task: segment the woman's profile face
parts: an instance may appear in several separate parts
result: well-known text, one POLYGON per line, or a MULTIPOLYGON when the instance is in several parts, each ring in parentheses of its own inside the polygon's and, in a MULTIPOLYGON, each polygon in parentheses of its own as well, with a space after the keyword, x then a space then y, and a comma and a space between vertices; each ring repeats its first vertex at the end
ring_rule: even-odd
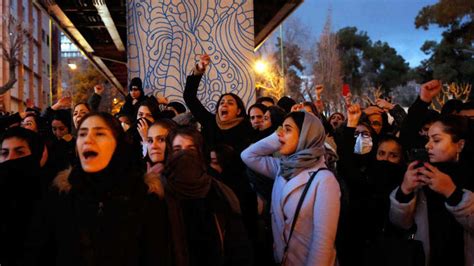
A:
POLYGON ((224 122, 237 118, 241 111, 238 107, 237 102, 231 95, 226 95, 224 96, 223 96, 218 104, 219 104, 218 109, 218 114, 221 121, 224 122))
POLYGON ((272 126, 271 117, 271 113, 268 111, 266 111, 263 117, 263 121, 262 125, 261 130, 262 131, 266 129, 271 127, 272 126))
POLYGON ((78 131, 78 135, 76 144, 79 157, 83 170, 88 173, 94 173, 105 169, 110 162, 117 145, 116 140, 110 128, 100 116, 90 116, 83 122, 78 131))
POLYGON ((279 141, 281 145, 280 150, 279 150, 282 155, 289 155, 293 154, 296 150, 298 145, 299 137, 299 129, 292 117, 287 117, 283 123, 282 127, 278 132, 279 141))
POLYGON ((165 128, 159 125, 155 125, 148 129, 147 148, 148 154, 152 163, 158 163, 163 162, 165 158, 166 144, 166 137, 168 134, 168 129, 165 128))
POLYGON ((85 104, 78 104, 74 109, 73 116, 73 120, 74 126, 76 129, 78 125, 80 120, 83 117, 88 113, 90 112, 90 111, 85 104))
POLYGON ((453 162, 458 160, 458 154, 462 151, 464 144, 464 140, 460 140, 457 142, 453 142, 452 136, 444 131, 444 125, 440 122, 436 122, 431 125, 428 131, 429 142, 425 146, 428 152, 429 158, 431 163, 446 162, 453 162))
POLYGON ((25 117, 21 123, 21 127, 28 129, 35 132, 38 132, 38 127, 36 121, 33 116, 27 116, 29 117, 25 117))

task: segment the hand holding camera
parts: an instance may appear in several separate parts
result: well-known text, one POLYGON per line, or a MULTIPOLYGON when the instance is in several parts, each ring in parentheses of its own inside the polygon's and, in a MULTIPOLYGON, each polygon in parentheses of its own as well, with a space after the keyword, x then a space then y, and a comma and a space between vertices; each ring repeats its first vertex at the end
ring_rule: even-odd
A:
POLYGON ((403 193, 407 195, 413 192, 418 188, 423 186, 425 184, 420 175, 419 172, 421 168, 419 167, 415 167, 418 165, 419 161, 413 161, 413 162, 409 164, 407 171, 405 173, 403 181, 400 187, 403 193))
POLYGON ((455 191, 456 187, 450 176, 440 171, 434 166, 428 163, 424 163, 423 166, 419 168, 420 179, 424 184, 428 185, 430 189, 448 198, 455 191))

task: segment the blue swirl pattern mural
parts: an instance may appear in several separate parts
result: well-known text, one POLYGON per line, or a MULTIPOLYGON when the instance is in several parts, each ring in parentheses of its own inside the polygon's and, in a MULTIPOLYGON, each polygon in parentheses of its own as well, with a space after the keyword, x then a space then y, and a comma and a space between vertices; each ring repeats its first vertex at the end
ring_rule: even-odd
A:
POLYGON ((207 108, 213 112, 217 100, 222 93, 232 92, 240 96, 247 105, 253 103, 255 95, 252 65, 254 54, 253 2, 249 0, 195 0, 191 1, 169 0, 128 0, 128 52, 129 78, 140 77, 144 80, 144 86, 147 92, 166 96, 169 100, 183 102, 182 94, 187 76, 199 59, 199 55, 206 53, 211 56, 211 64, 200 85, 198 96, 207 108))

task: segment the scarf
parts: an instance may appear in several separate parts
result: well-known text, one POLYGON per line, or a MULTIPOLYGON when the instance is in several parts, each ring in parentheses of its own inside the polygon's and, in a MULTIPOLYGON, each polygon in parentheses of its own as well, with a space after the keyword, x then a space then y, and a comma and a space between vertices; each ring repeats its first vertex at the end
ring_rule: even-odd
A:
POLYGON ((305 112, 303 124, 299 136, 298 145, 296 151, 292 155, 282 157, 280 163, 280 175, 286 179, 290 179, 296 176, 304 170, 314 166, 317 162, 325 153, 324 143, 325 139, 325 133, 324 128, 320 120, 314 115, 305 112))
POLYGON ((182 150, 173 154, 167 164, 163 174, 166 191, 165 197, 168 207, 168 216, 171 226, 171 234, 175 259, 174 263, 178 266, 185 266, 190 264, 189 257, 188 242, 186 238, 185 225, 183 218, 182 200, 196 199, 197 200, 205 198, 210 190, 212 178, 206 172, 206 168, 204 162, 195 151, 190 151, 182 150))
POLYGON ((179 199, 192 199, 205 198, 210 188, 212 178, 206 172, 206 167, 203 160, 195 151, 181 150, 181 151, 173 153, 166 166, 164 172, 165 180, 164 180, 166 188, 172 195, 179 199))
POLYGON ((220 130, 227 130, 232 128, 236 126, 241 123, 244 119, 243 117, 239 117, 225 121, 221 121, 218 114, 215 115, 216 119, 216 123, 220 130))

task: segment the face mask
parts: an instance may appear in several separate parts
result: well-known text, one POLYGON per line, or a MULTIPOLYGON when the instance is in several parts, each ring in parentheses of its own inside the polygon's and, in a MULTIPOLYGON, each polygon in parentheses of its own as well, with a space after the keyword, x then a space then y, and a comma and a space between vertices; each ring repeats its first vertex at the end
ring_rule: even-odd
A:
POLYGON ((370 152, 373 146, 372 139, 371 137, 363 137, 361 134, 357 136, 356 142, 354 148, 354 153, 357 154, 366 154, 370 152))

